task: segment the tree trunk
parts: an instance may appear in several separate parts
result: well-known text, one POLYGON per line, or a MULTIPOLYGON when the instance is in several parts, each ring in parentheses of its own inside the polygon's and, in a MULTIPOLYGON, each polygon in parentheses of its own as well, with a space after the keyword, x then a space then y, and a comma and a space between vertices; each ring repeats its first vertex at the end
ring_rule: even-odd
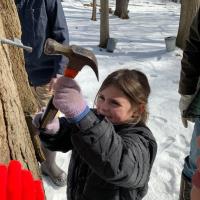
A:
POLYGON ((181 9, 180 16, 179 27, 176 42, 176 46, 182 49, 182 51, 185 47, 185 43, 188 37, 191 24, 194 17, 197 13, 198 10, 200 6, 200 0, 181 0, 181 9))
POLYGON ((109 1, 107 0, 101 0, 100 3, 101 10, 100 23, 100 42, 99 46, 103 48, 106 48, 108 39, 109 37, 109 1))
POLYGON ((96 21, 96 0, 93 0, 93 6, 92 4, 93 8, 92 11, 92 15, 91 20, 96 21))
MULTIPOLYGON (((8 164, 9 161, 15 159, 20 161, 24 166, 25 168, 30 169, 35 179, 40 177, 40 173, 30 135, 26 122, 24 113, 29 114, 36 112, 38 107, 34 97, 31 91, 29 86, 26 72, 24 67, 23 52, 22 50, 16 47, 12 47, 5 44, 0 44, 0 56, 1 60, 0 65, 0 162, 3 163, 8 164)), ((20 38, 21 33, 20 30, 20 25, 15 5, 14 0, 4 0, 0 2, 0 38, 7 38, 11 39, 15 37, 20 38)))
POLYGON ((116 0, 116 7, 114 13, 115 16, 117 16, 122 19, 129 19, 128 12, 128 6, 129 0, 116 0))

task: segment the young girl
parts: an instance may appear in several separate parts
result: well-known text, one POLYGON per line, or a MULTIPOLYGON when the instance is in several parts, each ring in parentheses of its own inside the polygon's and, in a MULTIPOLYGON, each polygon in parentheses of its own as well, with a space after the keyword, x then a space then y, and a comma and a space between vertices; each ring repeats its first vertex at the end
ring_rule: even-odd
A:
MULTIPOLYGON (((65 117, 58 119, 54 119, 51 123, 47 125, 46 130, 40 133, 40 137, 46 147, 54 151, 59 151, 66 152, 72 149, 72 154, 68 170, 67 191, 67 200, 139 200, 143 198, 147 192, 148 184, 150 173, 157 149, 157 144, 149 128, 145 125, 147 118, 147 103, 150 92, 150 87, 147 78, 142 72, 135 70, 122 69, 112 73, 106 78, 96 96, 96 109, 92 110, 88 107, 81 94, 80 89, 75 81, 65 77, 61 77, 57 82, 55 86, 54 104, 61 112, 65 114, 65 117)), ((38 125, 41 114, 37 114, 34 120, 34 124, 38 125)))

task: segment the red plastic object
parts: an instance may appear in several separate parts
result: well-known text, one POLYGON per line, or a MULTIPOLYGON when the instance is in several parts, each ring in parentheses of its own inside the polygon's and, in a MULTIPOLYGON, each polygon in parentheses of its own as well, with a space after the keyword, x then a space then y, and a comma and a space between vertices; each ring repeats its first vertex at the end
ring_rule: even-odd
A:
POLYGON ((45 200, 45 196, 41 181, 39 180, 34 180, 30 171, 28 170, 22 169, 22 166, 20 162, 16 160, 11 160, 8 167, 3 164, 0 164, 0 200, 45 200))

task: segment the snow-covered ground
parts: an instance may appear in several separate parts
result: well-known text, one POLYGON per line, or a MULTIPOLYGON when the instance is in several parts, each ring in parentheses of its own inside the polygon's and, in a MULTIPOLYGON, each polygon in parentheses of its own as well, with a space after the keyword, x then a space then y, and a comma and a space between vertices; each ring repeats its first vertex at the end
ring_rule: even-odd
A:
MULTIPOLYGON (((113 71, 120 68, 135 68, 140 70, 147 74, 151 87, 152 91, 149 102, 149 106, 150 116, 148 124, 158 142, 158 153, 152 171, 149 186, 149 190, 145 200, 178 200, 180 177, 184 157, 188 154, 192 128, 192 124, 186 129, 182 126, 178 104, 179 99, 178 88, 179 76, 181 64, 182 52, 179 48, 171 52, 166 51, 164 38, 170 36, 176 36, 178 28, 180 12, 180 4, 169 2, 162 0, 138 0, 130 1, 129 6, 129 20, 122 20, 110 14, 110 37, 118 39, 117 46, 114 53, 110 53, 105 50, 98 48, 100 31, 99 6, 97 13, 97 21, 91 21, 92 8, 83 4, 88 4, 92 1, 80 0, 64 0, 62 3, 69 29, 70 37, 70 43, 80 45, 93 51, 97 58, 99 66, 100 81, 98 83, 94 74, 89 67, 85 67, 80 73, 76 79, 81 84, 84 95, 90 106, 93 106, 93 101, 96 93, 101 83, 108 74, 113 71)), ((66 200, 66 187, 61 188, 54 186, 48 178, 44 177, 44 184, 46 192, 47 200, 66 200)), ((67 171, 70 156, 70 152, 66 153, 58 153, 57 160, 58 165, 62 168, 67 171)), ((114 1, 110 0, 110 7, 114 8, 114 1)))

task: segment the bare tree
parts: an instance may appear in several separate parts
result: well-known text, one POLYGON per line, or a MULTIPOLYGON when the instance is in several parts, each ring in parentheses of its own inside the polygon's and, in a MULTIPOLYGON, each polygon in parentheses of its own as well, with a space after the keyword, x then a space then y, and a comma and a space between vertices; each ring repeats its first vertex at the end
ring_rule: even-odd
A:
POLYGON ((100 42, 99 46, 103 48, 106 48, 108 39, 109 37, 109 0, 100 0, 101 13, 100 20, 100 42))
POLYGON ((184 49, 185 46, 185 42, 188 37, 189 31, 192 21, 198 10, 200 6, 200 0, 181 0, 181 9, 180 16, 179 27, 176 42, 176 46, 182 49, 184 49))
MULTIPOLYGON (((33 147, 30 135, 26 122, 24 113, 29 114, 34 113, 38 107, 34 97, 30 89, 25 69, 24 68, 23 52, 18 48, 0 44, 0 56, 1 60, 0 65, 0 162, 7 164, 10 160, 15 159, 21 161, 25 168, 31 170, 34 177, 37 178, 41 177, 37 161, 36 159, 34 147, 33 147)), ((20 24, 14 1, 15 0, 4 0, 0 2, 0 38, 7 38, 20 37, 20 24)))
POLYGON ((128 12, 128 6, 129 0, 116 0, 116 7, 114 12, 114 16, 115 15, 122 19, 129 19, 128 12))
POLYGON ((93 0, 92 7, 93 7, 92 11, 92 15, 91 20, 96 21, 96 0, 93 0))

